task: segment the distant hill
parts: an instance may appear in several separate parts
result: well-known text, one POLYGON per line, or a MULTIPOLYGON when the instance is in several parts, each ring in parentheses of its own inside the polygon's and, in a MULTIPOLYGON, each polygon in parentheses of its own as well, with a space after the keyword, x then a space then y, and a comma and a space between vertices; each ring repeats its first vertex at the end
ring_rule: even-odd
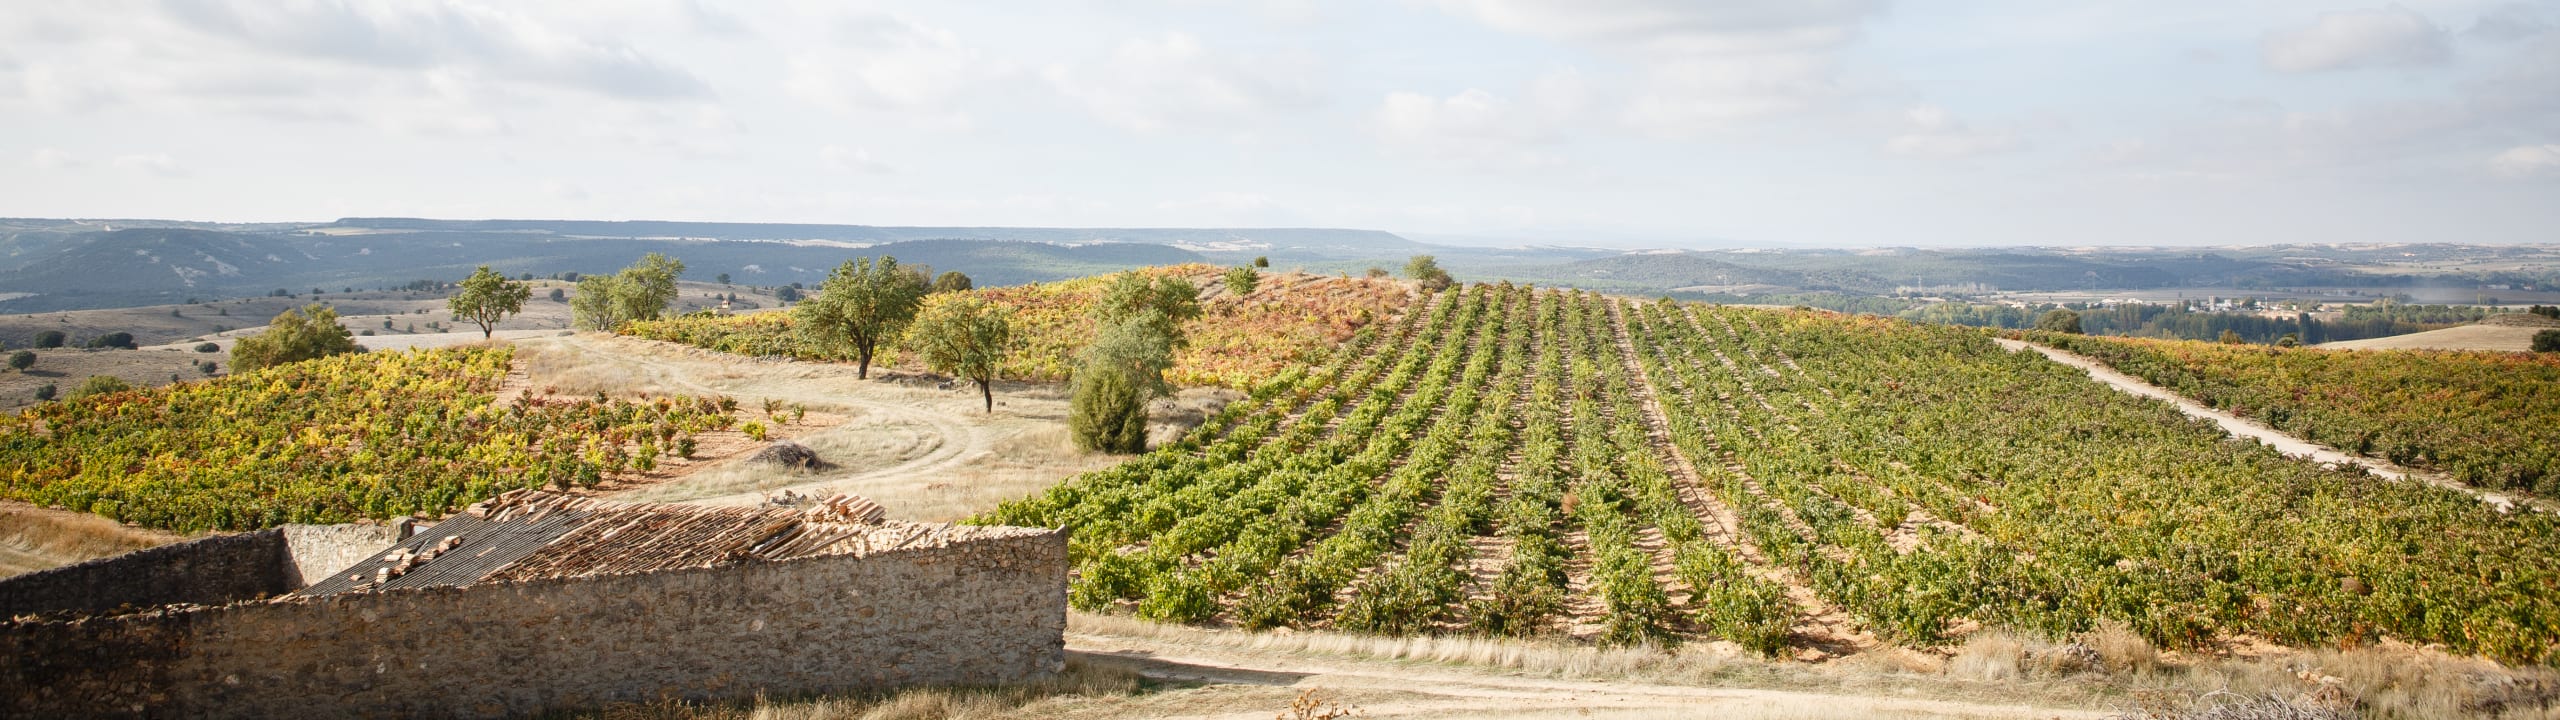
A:
POLYGON ((1402 257, 1434 248, 1387 232, 1370 230, 1310 228, 1200 229, 1153 228, 923 227, 805 224, 648 221, 504 220, 442 220, 407 218, 345 218, 331 224, 309 228, 313 232, 376 231, 525 233, 583 238, 737 240, 874 244, 932 240, 981 240, 1076 245, 1116 243, 1160 245, 1204 253, 1241 256, 1268 255, 1299 261, 1402 257))
POLYGON ((456 280, 483 263, 510 274, 609 273, 652 251, 686 261, 689 279, 709 279, 725 273, 736 282, 755 285, 815 284, 837 265, 856 256, 895 255, 903 262, 968 273, 979 284, 1002 285, 1063 279, 1136 267, 1206 261, 1200 253, 1163 245, 1120 243, 1073 246, 1000 240, 917 240, 860 247, 724 240, 605 239, 502 232, 381 232, 364 234, 246 233, 174 228, 145 228, 83 233, 45 241, 0 266, 0 296, 28 294, 0 302, 0 313, 183 303, 187 300, 262 295, 278 290, 394 287, 419 279, 456 280))
POLYGON ((2524 313, 2496 314, 2479 323, 2423 332, 2386 337, 2325 343, 2316 347, 2331 349, 2400 349, 2479 350, 2514 352, 2530 351, 2532 336, 2543 330, 2560 327, 2560 321, 2524 313))

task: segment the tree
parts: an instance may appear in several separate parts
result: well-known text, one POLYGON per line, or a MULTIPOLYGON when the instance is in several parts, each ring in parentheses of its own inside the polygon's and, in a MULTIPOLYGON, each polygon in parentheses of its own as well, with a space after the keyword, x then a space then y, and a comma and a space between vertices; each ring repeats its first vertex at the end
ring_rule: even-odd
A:
POLYGON ((1267 256, 1258 256, 1252 261, 1252 266, 1256 268, 1266 268, 1270 267, 1270 262, 1267 256))
POLYGON ((210 353, 219 352, 220 348, 219 344, 210 341, 200 343, 193 348, 196 352, 205 353, 210 353))
POLYGON ((84 347, 95 349, 138 349, 132 334, 128 332, 113 332, 90 339, 84 347))
POLYGON ((460 284, 460 291, 448 298, 448 309, 459 319, 468 320, 480 326, 484 333, 484 340, 493 336, 494 326, 508 315, 519 313, 531 295, 531 287, 525 283, 509 280, 506 276, 493 272, 489 266, 482 265, 460 284))
POLYGON ((1443 269, 1438 266, 1435 257, 1431 255, 1414 255, 1403 270, 1407 278, 1416 281, 1424 290, 1436 292, 1450 287, 1454 282, 1451 276, 1443 269))
POLYGON ((556 303, 565 302, 567 297, 566 291, 561 288, 551 288, 548 294, 550 300, 556 303))
POLYGON ((129 383, 113 375, 94 375, 87 378, 82 385, 72 391, 69 397, 73 399, 129 391, 134 389, 129 383))
POLYGON ((1241 297, 1250 294, 1257 288, 1259 276, 1252 267, 1238 267, 1227 270, 1222 277, 1225 286, 1231 294, 1241 297))
POLYGON ((40 349, 62 348, 68 338, 64 332, 57 330, 46 330, 37 334, 34 347, 40 349))
POLYGON ((974 285, 971 278, 957 271, 947 271, 937 276, 931 286, 931 293, 941 293, 972 290, 974 285))
POLYGON ((791 286, 783 286, 776 289, 775 294, 776 299, 784 303, 795 302, 801 299, 801 293, 798 288, 791 286))
POLYGON ((1092 311, 1096 328, 1103 328, 1129 321, 1142 321, 1170 341, 1173 348, 1179 349, 1187 344, 1179 323, 1199 318, 1198 288, 1186 279, 1178 277, 1150 278, 1140 272, 1130 271, 1116 275, 1092 311))
POLYGON ((815 296, 792 309, 795 324, 821 345, 849 344, 858 362, 857 378, 867 378, 868 368, 878 347, 898 335, 914 318, 928 287, 920 276, 900 267, 894 257, 883 256, 875 260, 863 257, 847 261, 832 272, 815 296))
POLYGON ((34 399, 41 401, 49 401, 54 399, 57 394, 57 386, 51 383, 47 383, 37 388, 34 393, 34 399))
POLYGON ((2048 311, 2037 319, 2035 329, 2070 334, 2083 334, 2083 329, 2080 314, 2067 309, 2058 308, 2048 311))
POLYGON ((926 303, 907 333, 907 338, 931 369, 969 379, 979 385, 987 412, 992 413, 992 382, 1000 366, 1014 347, 1011 329, 1011 309, 977 296, 954 295, 926 303))
POLYGON ((1187 343, 1179 323, 1200 316, 1196 287, 1185 279, 1169 277, 1152 279, 1131 271, 1117 276, 1092 311, 1098 330, 1095 340, 1079 353, 1071 382, 1070 430, 1080 448, 1118 453, 1144 452, 1146 441, 1146 402, 1173 391, 1162 375, 1173 364, 1174 353, 1187 343))
POLYGON ((2539 353, 2547 353, 2560 352, 2560 329, 2545 329, 2535 333, 2532 339, 2532 351, 2539 353))
POLYGON ((731 283, 731 276, 726 273, 720 273, 715 276, 716 282, 723 285, 727 285, 731 283))
POLYGON ((2224 329, 2217 340, 2223 344, 2243 344, 2247 341, 2235 331, 2230 329, 2224 329))
POLYGON ((28 350, 20 350, 11 354, 8 359, 8 367, 13 370, 24 372, 35 365, 37 360, 36 354, 28 350))
POLYGON ((636 263, 611 276, 584 276, 577 281, 577 293, 571 300, 573 318, 578 326, 599 330, 612 331, 627 322, 655 319, 662 315, 678 293, 676 281, 686 267, 682 262, 657 253, 649 253, 636 263))
POLYGON ((351 332, 339 325, 336 312, 325 305, 315 303, 298 310, 288 310, 275 317, 268 330, 257 335, 242 338, 235 346, 232 353, 234 370, 240 372, 335 355, 364 352, 363 348, 355 343, 351 332))
POLYGON ((2280 347, 2298 347, 2300 344, 2299 333, 2287 333, 2278 338, 2275 344, 2280 347))
POLYGON ((1391 272, 1382 267, 1376 266, 1371 266, 1365 272, 1365 276, 1373 279, 1386 278, 1392 276, 1391 272))

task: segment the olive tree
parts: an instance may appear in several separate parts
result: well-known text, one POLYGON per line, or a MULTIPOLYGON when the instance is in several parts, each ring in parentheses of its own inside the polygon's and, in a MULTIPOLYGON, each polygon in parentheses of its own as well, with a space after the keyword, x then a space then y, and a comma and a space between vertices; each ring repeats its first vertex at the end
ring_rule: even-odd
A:
POLYGON ((894 257, 884 256, 877 259, 855 258, 836 268, 814 296, 791 309, 795 326, 821 346, 849 345, 857 361, 857 378, 865 378, 876 350, 904 330, 913 320, 928 289, 925 280, 916 273, 900 268, 894 257))
POLYGON ((525 302, 531 297, 532 290, 529 284, 510 280, 504 275, 496 273, 487 265, 482 265, 460 284, 460 291, 448 299, 448 308, 457 319, 470 321, 480 326, 484 334, 484 340, 493 336, 494 326, 508 315, 520 313, 525 302))

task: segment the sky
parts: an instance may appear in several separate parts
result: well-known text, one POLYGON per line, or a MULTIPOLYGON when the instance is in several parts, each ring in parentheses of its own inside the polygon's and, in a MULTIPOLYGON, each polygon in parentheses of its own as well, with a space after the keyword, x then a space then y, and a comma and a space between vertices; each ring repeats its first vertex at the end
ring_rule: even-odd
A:
POLYGON ((0 216, 292 221, 378 216, 1102 227, 1349 227, 1399 231, 1422 239, 1639 247, 1778 246, 2217 245, 2298 242, 2560 242, 2560 2, 2196 0, 1729 0, 1059 0, 1033 3, 927 2, 24 0, 0 10, 0 216))

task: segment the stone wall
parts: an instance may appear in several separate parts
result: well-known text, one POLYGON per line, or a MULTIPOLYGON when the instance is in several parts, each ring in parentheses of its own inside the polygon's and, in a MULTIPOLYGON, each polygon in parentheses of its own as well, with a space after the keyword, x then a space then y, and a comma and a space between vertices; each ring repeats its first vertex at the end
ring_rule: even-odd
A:
POLYGON ((125 606, 146 607, 175 603, 218 604, 262 597, 296 589, 285 575, 287 549, 282 530, 269 530, 216 536, 132 552, 0 580, 0 617, 37 613, 68 612, 99 613, 125 606))
POLYGON ((97 715, 215 717, 344 716, 494 717, 674 696, 699 699, 775 696, 909 685, 992 684, 1036 678, 1063 666, 1067 562, 1065 536, 1051 531, 1014 529, 1000 535, 939 546, 694 570, 330 595, 71 620, 22 620, 0 624, 0 655, 16 660, 0 669, 0 715, 36 717, 97 715))
POLYGON ((286 581, 289 588, 298 590, 343 571, 410 535, 412 525, 407 519, 402 519, 391 524, 289 525, 282 527, 289 562, 286 581))

